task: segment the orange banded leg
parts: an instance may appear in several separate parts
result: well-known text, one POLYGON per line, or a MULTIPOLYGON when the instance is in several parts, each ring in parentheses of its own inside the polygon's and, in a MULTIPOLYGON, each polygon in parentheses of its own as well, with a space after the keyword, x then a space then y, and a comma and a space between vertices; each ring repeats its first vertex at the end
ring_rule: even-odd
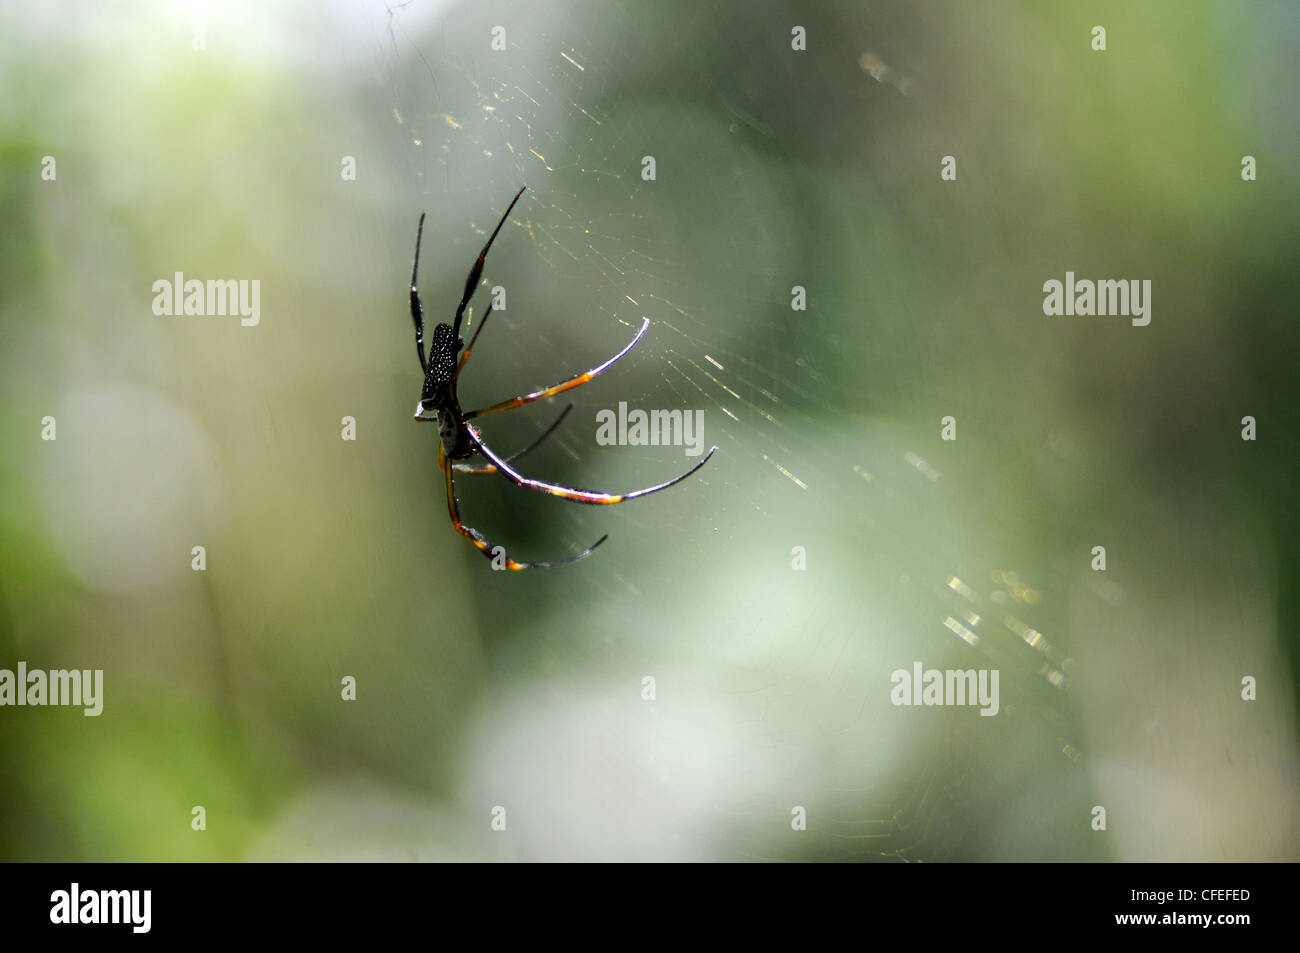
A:
MULTIPOLYGON (((529 445, 505 458, 507 462, 521 458, 535 449, 555 431, 572 409, 574 405, 570 403, 556 420, 538 437, 529 445)), ((478 464, 452 461, 452 469, 459 473, 478 474, 490 474, 498 472, 494 464, 478 464)))
POLYGON ((650 319, 643 317, 643 324, 630 343, 619 352, 598 366, 571 379, 548 388, 502 402, 480 410, 467 412, 463 415, 466 420, 512 409, 545 398, 558 394, 588 382, 607 369, 624 356, 635 346, 648 329, 650 319))
POLYGON ((670 480, 661 484, 617 494, 570 488, 525 477, 512 468, 507 459, 499 456, 484 443, 481 433, 471 425, 467 425, 467 429, 476 446, 507 479, 521 487, 543 492, 576 502, 605 505, 618 503, 650 494, 670 487, 690 476, 706 463, 717 449, 716 445, 695 465, 685 472, 670 480))
POLYGON ((541 562, 518 562, 510 558, 503 548, 493 544, 477 530, 462 523, 455 494, 452 470, 446 457, 444 449, 439 445, 439 465, 445 478, 449 517, 456 531, 470 540, 472 544, 490 560, 494 560, 498 553, 503 557, 506 569, 516 571, 534 568, 552 568, 572 563, 589 555, 608 538, 607 534, 581 553, 561 560, 541 562))
POLYGON ((452 463, 452 469, 457 473, 461 473, 475 475, 484 475, 496 473, 497 471, 496 466, 489 464, 474 464, 456 461, 452 463))

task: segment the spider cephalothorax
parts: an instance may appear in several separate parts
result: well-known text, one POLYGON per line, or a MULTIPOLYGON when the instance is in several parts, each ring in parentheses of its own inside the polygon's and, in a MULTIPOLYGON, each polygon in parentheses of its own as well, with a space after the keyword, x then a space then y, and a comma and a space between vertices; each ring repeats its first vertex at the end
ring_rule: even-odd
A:
POLYGON ((510 466, 510 462, 527 454, 553 433, 573 406, 567 406, 558 419, 527 447, 502 459, 484 442, 482 434, 469 421, 474 418, 513 409, 587 383, 629 352, 647 331, 649 319, 643 317, 641 326, 629 344, 599 366, 558 384, 475 411, 463 411, 457 398, 456 383, 492 310, 489 304, 467 348, 459 333, 466 308, 481 279, 486 255, 523 191, 521 187, 487 241, 470 272, 452 324, 440 323, 435 327, 427 359, 425 355, 423 308, 417 285, 418 266, 424 216, 419 220, 410 291, 411 313, 415 324, 417 352, 425 378, 415 416, 416 421, 437 421, 440 435, 439 464, 444 475, 449 513, 453 527, 485 555, 509 569, 546 568, 570 563, 587 556, 608 537, 604 536, 582 552, 562 560, 546 562, 518 562, 506 556, 504 550, 490 543, 480 532, 461 522, 452 473, 501 474, 514 484, 576 502, 595 504, 612 504, 657 492, 681 481, 704 465, 716 450, 716 445, 690 470, 662 484, 618 494, 569 488, 525 477, 510 466), (490 462, 476 464, 467 462, 480 453, 490 462))

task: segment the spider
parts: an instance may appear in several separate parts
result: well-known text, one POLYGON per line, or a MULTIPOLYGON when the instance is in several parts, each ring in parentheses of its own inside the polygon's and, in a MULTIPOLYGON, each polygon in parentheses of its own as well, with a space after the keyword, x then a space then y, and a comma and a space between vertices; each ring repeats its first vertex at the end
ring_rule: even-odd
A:
POLYGON ((504 458, 489 447, 472 419, 516 408, 588 383, 628 353, 644 335, 650 323, 644 316, 640 329, 622 350, 594 368, 555 385, 473 411, 462 410, 457 394, 457 382, 492 311, 490 303, 466 348, 459 334, 464 312, 481 279, 486 256, 514 206, 525 191, 526 185, 516 194, 472 266, 452 324, 440 323, 435 326, 427 360, 425 354, 423 308, 417 285, 420 246, 425 215, 420 215, 410 289, 410 308, 415 327, 417 352, 425 379, 414 419, 422 422, 437 421, 439 432, 439 466, 444 476, 449 517, 454 528, 499 567, 498 556, 508 570, 558 567, 588 556, 609 537, 607 533, 579 554, 555 561, 519 562, 508 557, 502 547, 494 546, 483 534, 461 521, 453 473, 478 474, 499 473, 519 487, 546 493, 574 502, 593 504, 613 504, 659 492, 685 479, 703 466, 718 448, 714 446, 695 466, 667 482, 618 494, 564 487, 524 476, 510 464, 531 452, 553 433, 574 406, 570 403, 553 423, 528 446, 504 458), (488 463, 468 462, 481 453, 488 463))

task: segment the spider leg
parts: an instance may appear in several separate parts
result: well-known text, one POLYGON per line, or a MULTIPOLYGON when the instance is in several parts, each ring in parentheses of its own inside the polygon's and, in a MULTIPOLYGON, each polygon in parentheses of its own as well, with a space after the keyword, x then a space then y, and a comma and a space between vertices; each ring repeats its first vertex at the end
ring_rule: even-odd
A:
POLYGON ((454 336, 459 337, 463 314, 470 299, 477 287, 482 275, 486 257, 494 241, 515 205, 526 188, 524 185, 518 192, 506 210, 498 224, 485 244, 470 272, 466 282, 462 298, 456 310, 453 327, 454 336))
MULTIPOLYGON (((555 431, 575 405, 570 403, 556 420, 538 437, 529 445, 505 458, 507 462, 521 458, 535 449, 555 431)), ((456 462, 452 462, 452 469, 459 473, 480 474, 491 474, 498 471, 494 464, 476 464, 456 462)))
POLYGON ((449 516, 456 531, 470 540, 472 544, 490 560, 494 560, 499 553, 504 558, 505 566, 508 570, 516 571, 534 568, 552 568, 572 563, 589 555, 608 538, 607 533, 585 550, 573 556, 561 560, 538 562, 519 562, 510 558, 501 547, 495 546, 477 530, 462 523, 454 488, 453 471, 440 444, 439 451, 439 465, 444 475, 445 479, 449 516))
POLYGON ((520 487, 543 492, 573 501, 591 504, 613 504, 647 495, 668 488, 685 479, 701 468, 717 450, 716 445, 696 464, 687 471, 664 483, 619 494, 570 488, 525 477, 512 468, 507 460, 499 456, 486 445, 480 432, 470 424, 467 429, 475 445, 507 479, 520 487))
POLYGON ((568 390, 588 382, 600 374, 628 353, 637 343, 645 333, 650 323, 648 318, 643 317, 643 324, 629 344, 616 354, 598 366, 564 382, 478 410, 466 412, 463 416, 466 420, 512 409, 568 390))
POLYGON ((418 226, 410 290, 410 308, 415 327, 417 352, 422 369, 427 373, 428 367, 424 351, 423 338, 424 327, 423 308, 417 285, 418 266, 423 227, 425 215, 421 214, 418 226))

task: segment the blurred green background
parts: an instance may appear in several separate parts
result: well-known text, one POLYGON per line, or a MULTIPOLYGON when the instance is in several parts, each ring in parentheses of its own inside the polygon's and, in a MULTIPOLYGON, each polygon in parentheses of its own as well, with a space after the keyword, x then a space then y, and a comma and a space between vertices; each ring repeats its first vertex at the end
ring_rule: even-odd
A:
MULTIPOLYGON (((1297 860, 1296 395, 1300 20, 1292 3, 1148 3, 410 3, 6 5, 0 105, 0 490, 0 667, 104 669, 105 709, 0 708, 0 858, 11 860, 469 859, 936 860, 1297 860), (509 294, 461 384, 467 406, 486 404, 588 368, 622 347, 645 314, 652 328, 626 360, 572 396, 576 411, 524 469, 557 482, 616 490, 662 481, 694 462, 677 448, 597 446, 594 414, 605 407, 702 408, 715 459, 683 485, 619 507, 578 507, 480 476, 458 482, 464 517, 520 559, 560 558, 610 533, 592 558, 555 572, 497 573, 448 527, 432 429, 411 422, 421 383, 405 299, 416 221, 426 211, 421 283, 430 322, 449 319, 470 264, 516 188, 528 184, 484 272, 509 294), (1002 712, 891 706, 889 673, 917 661, 936 668, 999 668, 1002 712), (1152 280, 1152 320, 1044 317, 1042 283, 1065 274, 1152 280), (260 280, 262 321, 153 315, 153 281, 184 276, 260 280), (1241 181, 1241 156, 1256 156, 1259 181, 1241 181), (957 181, 940 181, 942 156, 957 158, 957 181), (1239 438, 1244 415, 1258 420, 1258 441, 1239 438), (807 288, 807 311, 791 311, 792 286, 807 288), (1240 700, 1245 675, 1258 679, 1258 701, 1240 700), (943 416, 956 417, 958 440, 939 439, 943 416), (1107 51, 1091 50, 1092 26, 1106 26, 1107 51), (1093 805, 1107 808, 1107 831, 1091 830, 1093 805), (1095 545, 1107 547, 1107 572, 1090 569, 1095 545)), ((498 450, 521 446, 560 410, 563 399, 483 421, 498 450)))

